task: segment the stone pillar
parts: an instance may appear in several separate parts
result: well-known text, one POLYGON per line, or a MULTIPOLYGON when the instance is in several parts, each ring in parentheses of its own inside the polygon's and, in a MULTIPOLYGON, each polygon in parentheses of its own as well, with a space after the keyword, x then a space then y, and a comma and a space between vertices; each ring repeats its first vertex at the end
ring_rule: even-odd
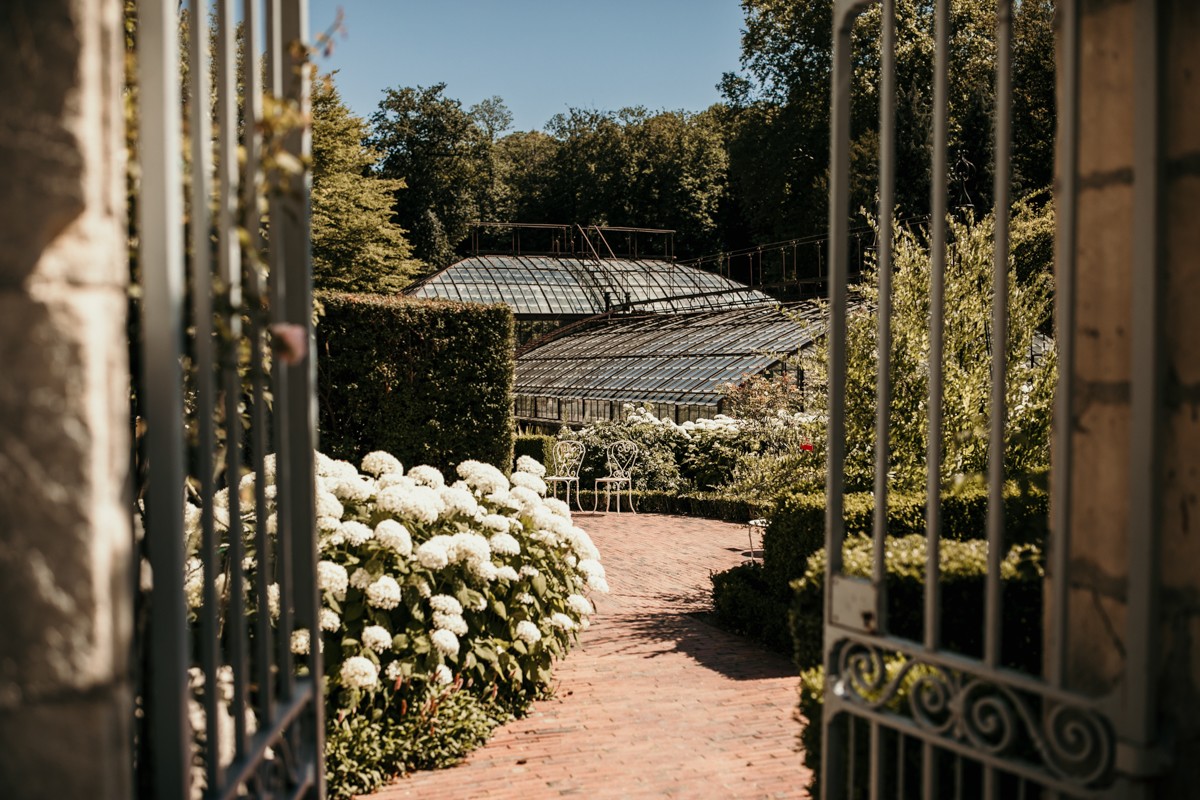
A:
POLYGON ((132 794, 130 645, 132 616, 131 517, 129 510, 128 364, 125 323, 128 276, 124 194, 123 51, 122 5, 118 0, 3 0, 0 4, 0 230, 0 610, 0 793, 6 798, 128 798, 132 794))
POLYGON ((1159 788, 1159 797, 1200 796, 1200 48, 1200 6, 1192 0, 1166 2, 1164 42, 1163 199, 1165 381, 1163 402, 1164 434, 1161 505, 1162 661, 1158 678, 1158 704, 1164 732, 1172 743, 1173 763, 1159 788))
POLYGON ((1127 648, 1137 627, 1149 625, 1156 637, 1149 677, 1153 693, 1155 740, 1138 765, 1150 794, 1163 797, 1200 797, 1200 542, 1200 120, 1200 6, 1192 0, 1164 0, 1158 3, 1162 33, 1159 45, 1163 163, 1160 178, 1162 269, 1158 276, 1136 270, 1135 194, 1140 182, 1154 179, 1138 172, 1138 96, 1152 88, 1136 76, 1137 9, 1133 0, 1076 0, 1080 17, 1078 166, 1076 176, 1075 281, 1074 330, 1062 332, 1074 341, 1072 432, 1070 602, 1067 674, 1071 687, 1099 696, 1121 691, 1132 669, 1127 648), (1165 378, 1155 415, 1163 431, 1161 457, 1153 469, 1157 495, 1157 600, 1151 621, 1131 615, 1131 524, 1137 510, 1131 506, 1132 397, 1140 390, 1133 348, 1133 295, 1145 281, 1158 281, 1162 294, 1160 322, 1165 378))

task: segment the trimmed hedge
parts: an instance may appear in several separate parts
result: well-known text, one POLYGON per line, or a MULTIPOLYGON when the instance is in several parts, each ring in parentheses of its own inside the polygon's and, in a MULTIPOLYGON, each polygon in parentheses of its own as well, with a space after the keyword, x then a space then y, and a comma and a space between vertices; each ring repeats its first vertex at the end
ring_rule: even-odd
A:
POLYGON ((556 441, 556 437, 548 435, 524 433, 516 436, 514 446, 514 459, 524 455, 529 456, 543 465, 549 470, 551 467, 553 448, 556 441))
MULTIPOLYGON (((760 514, 763 509, 749 501, 716 493, 695 493, 679 495, 669 491, 647 490, 635 490, 633 494, 635 507, 639 513, 661 514, 696 517, 738 523, 744 523, 760 514)), ((586 512, 594 508, 594 492, 584 488, 580 494, 582 506, 586 512)), ((628 511, 627 498, 622 491, 622 512, 628 511)), ((603 509, 604 495, 602 490, 599 499, 599 509, 603 509)), ((615 495, 610 508, 615 509, 615 495)))
POLYGON ((512 463, 514 431, 512 396, 514 365, 513 315, 508 306, 471 304, 366 294, 326 293, 317 296, 325 311, 317 327, 319 409, 322 450, 333 457, 357 463, 369 451, 386 450, 408 465, 429 464, 446 472, 467 458, 500 465, 512 463))
POLYGON ((788 623, 788 603, 767 591, 761 562, 747 561, 731 569, 711 575, 713 590, 713 612, 721 627, 734 633, 752 637, 771 649, 782 654, 792 654, 792 636, 788 623))
MULTIPOLYGON (((947 540, 940 543, 941 593, 941 638, 945 648, 969 656, 983 656, 985 587, 987 571, 987 542, 982 540, 964 541, 947 540)), ((1043 565, 1041 549, 1031 544, 1011 547, 1001 566, 1003 608, 1001 638, 1002 664, 1036 674, 1041 670, 1043 565)), ((889 538, 884 552, 887 577, 887 627, 889 634, 916 641, 922 640, 926 557, 926 539, 921 533, 889 538)), ((802 670, 821 664, 825 592, 825 552, 823 548, 808 559, 804 575, 791 583, 793 594, 789 618, 795 649, 795 662, 802 670)), ((872 540, 864 536, 848 536, 842 549, 845 574, 868 577, 872 568, 872 540)))
MULTIPOLYGON (((819 494, 794 494, 780 499, 769 513, 771 521, 763 536, 763 566, 753 579, 736 568, 713 576, 713 599, 717 620, 724 627, 757 639, 773 649, 789 655, 794 652, 790 638, 778 634, 793 598, 791 582, 805 574, 810 557, 824 549, 825 497, 819 494)), ((1005 494, 1007 540, 1009 544, 1042 543, 1047 532, 1048 496, 1039 489, 1013 486, 1005 494)), ((943 497, 943 538, 948 542, 983 537, 986 527, 986 490, 963 490, 943 497)), ((923 496, 890 494, 888 506, 888 530, 896 534, 918 532, 924 536, 925 512, 923 496)), ((874 510, 872 495, 860 493, 844 496, 844 516, 847 534, 870 531, 874 510)), ((819 648, 821 615, 813 618, 819 648)), ((954 589, 943 596, 954 597, 954 589)))
MULTIPOLYGON (((805 573, 809 557, 825 546, 825 494, 804 494, 798 493, 780 498, 770 515, 770 524, 764 534, 764 561, 767 581, 772 591, 782 597, 789 595, 789 582, 805 573)), ((1048 521, 1048 495, 1040 489, 1009 484, 1004 493, 1006 546, 1030 543, 1039 544, 1045 541, 1048 521)), ((986 537, 987 491, 983 488, 972 488, 944 494, 942 498, 942 538, 949 540, 980 539, 986 537)), ((925 495, 888 494, 888 531, 890 535, 925 532, 925 495)), ((851 493, 844 496, 844 521, 847 534, 870 531, 873 523, 874 501, 870 493, 851 493)))

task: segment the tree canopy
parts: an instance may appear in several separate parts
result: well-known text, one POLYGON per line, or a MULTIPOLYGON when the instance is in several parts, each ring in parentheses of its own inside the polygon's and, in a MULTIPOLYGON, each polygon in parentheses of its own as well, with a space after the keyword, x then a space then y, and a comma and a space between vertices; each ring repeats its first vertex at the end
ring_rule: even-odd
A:
POLYGON ((350 114, 330 76, 315 80, 312 91, 312 250, 314 282, 321 289, 393 293, 403 288, 420 269, 402 229, 393 223, 391 208, 394 194, 403 190, 403 181, 376 178, 369 173, 379 155, 364 143, 367 127, 363 120, 350 114))

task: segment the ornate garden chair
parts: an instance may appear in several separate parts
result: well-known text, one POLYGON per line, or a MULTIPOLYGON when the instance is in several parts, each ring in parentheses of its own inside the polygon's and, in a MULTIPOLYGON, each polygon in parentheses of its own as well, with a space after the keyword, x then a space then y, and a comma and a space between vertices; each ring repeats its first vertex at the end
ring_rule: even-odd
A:
POLYGON ((564 484, 566 488, 566 503, 570 504, 570 488, 573 483, 576 489, 576 506, 582 512, 582 508, 579 493, 579 475, 585 452, 585 447, 583 443, 575 440, 563 440, 556 442, 552 450, 552 462, 550 466, 550 472, 543 479, 551 489, 553 496, 557 498, 557 484, 564 484))
POLYGON ((612 492, 615 492, 617 501, 617 514, 621 511, 620 505, 621 491, 624 486, 627 493, 631 511, 636 513, 632 491, 632 473, 639 454, 638 446, 630 440, 620 440, 609 445, 607 453, 607 467, 610 475, 595 479, 594 500, 594 513, 598 508, 598 499, 601 486, 603 486, 606 500, 606 512, 608 514, 612 492))

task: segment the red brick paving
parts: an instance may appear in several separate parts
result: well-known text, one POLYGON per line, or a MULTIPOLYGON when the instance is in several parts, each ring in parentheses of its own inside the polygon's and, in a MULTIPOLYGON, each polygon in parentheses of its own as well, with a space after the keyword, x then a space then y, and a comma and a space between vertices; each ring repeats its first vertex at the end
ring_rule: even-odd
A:
POLYGON ((489 743, 453 769, 413 774, 375 795, 380 800, 408 798, 686 798, 803 798, 809 774, 795 745, 800 728, 793 718, 797 681, 790 661, 707 624, 700 615, 707 609, 711 573, 737 564, 747 556, 745 526, 688 518, 628 513, 577 517, 601 551, 612 593, 594 598, 598 613, 574 650, 556 669, 556 697, 536 703, 528 716, 499 729, 489 743))

